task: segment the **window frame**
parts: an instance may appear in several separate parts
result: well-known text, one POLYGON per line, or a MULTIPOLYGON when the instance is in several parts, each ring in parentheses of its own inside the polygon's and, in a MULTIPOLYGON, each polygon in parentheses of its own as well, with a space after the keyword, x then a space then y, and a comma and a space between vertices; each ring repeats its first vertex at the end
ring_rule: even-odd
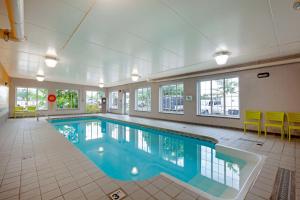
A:
POLYGON ((57 105, 57 100, 56 100, 55 104, 57 112, 58 111, 74 110, 80 110, 80 101, 81 97, 80 90, 78 89, 55 89, 55 94, 57 99, 58 97, 57 92, 59 90, 70 90, 68 91, 72 90, 77 91, 78 95, 78 107, 76 108, 58 108, 57 105))
POLYGON ((48 88, 37 88, 37 106, 38 110, 43 111, 48 111, 49 109, 49 104, 48 100, 49 90, 48 88), (47 108, 45 109, 39 109, 39 105, 38 107, 39 102, 38 93, 41 89, 47 90, 46 96, 46 100, 47 108))
POLYGON ((37 112, 38 111, 48 111, 49 109, 49 105, 48 100, 47 98, 49 94, 49 90, 48 88, 32 87, 20 86, 16 86, 15 89, 15 106, 17 106, 17 94, 18 94, 17 92, 18 88, 25 88, 27 90, 26 94, 27 92, 26 103, 27 104, 26 107, 28 107, 28 89, 36 89, 35 96, 36 94, 36 98, 35 102, 36 102, 35 104, 37 112), (38 94, 39 90, 47 90, 46 102, 47 106, 46 107, 48 108, 44 109, 39 109, 39 105, 38 107, 39 101, 38 94))
POLYGON ((137 112, 151 112, 152 108, 152 90, 151 86, 147 86, 143 87, 140 87, 135 89, 135 105, 134 110, 137 112), (138 90, 140 90, 141 88, 143 93, 144 92, 144 88, 145 89, 150 92, 150 99, 147 100, 151 103, 147 106, 147 109, 146 110, 142 110, 138 109, 138 90))
MULTIPOLYGON (((241 115, 240 102, 240 77, 238 76, 227 76, 223 77, 219 77, 211 78, 201 79, 196 82, 196 86, 197 108, 197 116, 206 117, 228 118, 231 119, 240 119, 241 115), (212 102, 213 93, 212 92, 212 81, 220 80, 222 79, 223 81, 223 97, 224 111, 222 115, 213 114, 202 114, 201 111, 201 82, 210 81, 210 97, 211 97, 210 101, 212 102), (239 114, 237 115, 226 115, 226 98, 225 87, 225 83, 227 79, 234 79, 232 78, 237 78, 238 80, 238 98, 239 110, 239 114)), ((213 107, 211 104, 210 108, 212 113, 212 109, 213 107)))
MULTIPOLYGON (((101 111, 102 107, 102 98, 105 97, 105 92, 101 90, 85 90, 85 112, 87 112, 87 106, 90 105, 94 105, 96 104, 91 104, 87 103, 87 99, 88 95, 87 93, 89 92, 93 94, 94 93, 96 93, 96 97, 98 98, 94 99, 98 102, 96 103, 98 110, 99 108, 99 112, 101 111), (102 96, 101 97, 101 92, 104 95, 102 96)), ((94 95, 91 96, 94 97, 94 95)))
POLYGON ((185 100, 184 96, 185 98, 184 91, 184 82, 180 81, 181 82, 175 82, 171 83, 163 84, 159 86, 159 113, 169 114, 184 115, 184 108, 185 100), (176 92, 179 84, 182 84, 183 86, 183 92, 182 96, 183 98, 183 111, 163 111, 162 106, 162 88, 167 86, 176 85, 176 92))
POLYGON ((109 94, 109 109, 116 110, 120 109, 119 108, 119 94, 118 90, 112 90, 114 91, 110 91, 109 94), (116 94, 117 101, 117 105, 113 107, 112 106, 112 93, 116 93, 117 95, 116 94))

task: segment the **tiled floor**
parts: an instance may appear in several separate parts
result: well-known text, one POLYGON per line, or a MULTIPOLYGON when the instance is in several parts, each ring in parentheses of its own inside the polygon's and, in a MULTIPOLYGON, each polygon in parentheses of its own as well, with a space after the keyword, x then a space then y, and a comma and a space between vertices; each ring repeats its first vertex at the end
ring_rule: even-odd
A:
MULTIPOLYGON (((67 200, 72 199, 108 199, 107 194, 118 188, 122 188, 128 195, 127 200, 159 199, 164 200, 172 199, 183 200, 200 200, 204 198, 162 176, 159 176, 147 181, 139 182, 123 182, 110 179, 73 146, 59 134, 43 118, 38 122, 34 119, 10 119, 0 129, 0 200, 5 199, 63 199, 67 200)), ((264 137, 257 137, 256 134, 250 133, 245 135, 239 131, 178 123, 116 115, 111 115, 107 114, 106 117, 130 121, 185 132, 204 135, 216 138, 222 144, 262 154, 267 156, 266 162, 256 182, 246 197, 247 200, 269 199, 273 186, 278 167, 288 168, 296 171, 296 198, 300 200, 300 141, 287 142, 286 140, 282 141, 279 137, 272 136, 264 137), (241 138, 258 140, 264 142, 264 146, 259 146, 254 143, 240 140, 241 138)))

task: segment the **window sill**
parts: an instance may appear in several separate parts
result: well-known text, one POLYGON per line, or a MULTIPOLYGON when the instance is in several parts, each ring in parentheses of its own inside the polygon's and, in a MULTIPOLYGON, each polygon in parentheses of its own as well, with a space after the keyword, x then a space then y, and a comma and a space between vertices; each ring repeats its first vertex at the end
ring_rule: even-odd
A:
POLYGON ((81 110, 78 108, 68 108, 64 109, 56 109, 56 111, 68 111, 81 110))
POLYGON ((180 115, 184 115, 184 112, 169 112, 163 111, 159 111, 159 113, 166 114, 171 114, 180 115))
POLYGON ((197 116, 204 117, 208 117, 219 118, 234 119, 240 119, 240 116, 232 116, 218 115, 211 115, 197 114, 197 116))
POLYGON ((150 113, 151 111, 152 110, 148 111, 144 111, 138 110, 133 110, 136 112, 143 112, 150 113))

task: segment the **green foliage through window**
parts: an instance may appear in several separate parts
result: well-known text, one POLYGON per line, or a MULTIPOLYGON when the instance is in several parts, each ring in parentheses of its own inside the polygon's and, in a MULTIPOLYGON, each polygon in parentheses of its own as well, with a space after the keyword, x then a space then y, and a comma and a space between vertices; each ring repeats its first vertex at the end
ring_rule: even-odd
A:
POLYGON ((91 113, 93 113, 100 112, 101 108, 101 98, 105 96, 103 91, 86 91, 86 112, 91 113))
POLYGON ((56 92, 57 100, 56 98, 57 109, 78 109, 79 107, 79 92, 80 91, 71 89, 67 89, 65 90, 56 90, 56 92))

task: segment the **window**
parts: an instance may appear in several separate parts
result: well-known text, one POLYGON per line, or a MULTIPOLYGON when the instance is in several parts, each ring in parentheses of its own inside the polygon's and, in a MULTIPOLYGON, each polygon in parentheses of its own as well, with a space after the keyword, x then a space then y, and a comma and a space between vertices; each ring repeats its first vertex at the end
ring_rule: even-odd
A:
POLYGON ((228 117, 239 117, 240 112, 239 111, 239 80, 238 76, 233 78, 226 78, 214 80, 202 81, 198 83, 197 93, 198 97, 198 114, 201 115, 225 116, 228 117))
POLYGON ((100 112, 101 108, 101 98, 104 97, 104 92, 102 91, 86 91, 86 112, 90 113, 93 112, 100 112))
POLYGON ((37 110, 48 110, 48 100, 47 102, 48 91, 47 89, 37 88, 31 88, 17 87, 16 90, 16 106, 21 106, 25 107, 30 106, 36 106, 37 108, 37 110))
POLYGON ((147 88, 140 88, 135 90, 135 110, 140 111, 151 111, 151 88, 149 87, 145 87, 147 88))
POLYGON ((112 109, 118 109, 118 92, 116 91, 112 91, 109 96, 109 107, 112 109))
POLYGON ((183 95, 184 91, 184 87, 183 83, 174 83, 176 84, 165 85, 160 87, 160 112, 173 113, 183 114, 184 110, 184 97, 183 95))
POLYGON ((38 110, 48 110, 48 90, 46 89, 39 89, 37 90, 38 110))
POLYGON ((58 89, 60 90, 56 90, 56 94, 57 98, 56 103, 57 101, 57 109, 62 109, 60 110, 67 109, 78 109, 79 107, 79 92, 78 90, 68 89, 64 90, 58 89))

